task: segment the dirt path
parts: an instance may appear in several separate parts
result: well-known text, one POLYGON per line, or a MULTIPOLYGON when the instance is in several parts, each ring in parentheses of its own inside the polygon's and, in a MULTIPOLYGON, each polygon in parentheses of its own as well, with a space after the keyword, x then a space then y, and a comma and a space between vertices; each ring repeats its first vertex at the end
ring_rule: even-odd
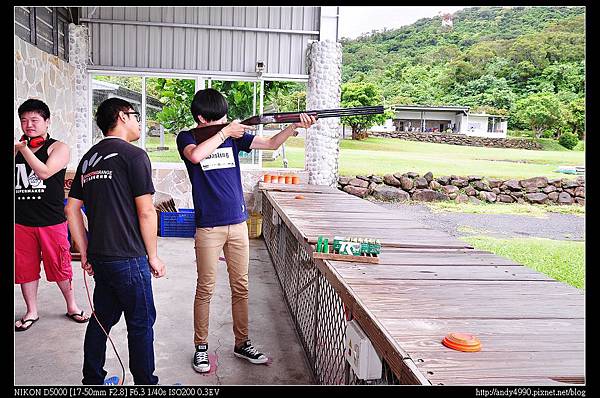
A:
POLYGON ((412 204, 373 202, 380 206, 414 216, 417 221, 445 232, 455 237, 473 235, 485 235, 500 238, 533 237, 557 240, 582 241, 585 239, 585 216, 555 213, 548 212, 545 218, 511 214, 479 214, 448 212, 433 212, 426 206, 422 204, 412 204))

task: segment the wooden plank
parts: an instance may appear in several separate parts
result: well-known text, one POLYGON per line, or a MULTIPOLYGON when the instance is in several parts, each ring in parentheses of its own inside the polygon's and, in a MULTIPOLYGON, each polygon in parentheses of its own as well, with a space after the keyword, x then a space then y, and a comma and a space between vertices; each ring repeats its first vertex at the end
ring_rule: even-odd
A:
POLYGON ((470 375, 462 375, 460 376, 453 377, 448 380, 444 379, 439 380, 435 377, 432 377, 433 381, 432 384, 439 385, 445 385, 460 386, 464 385, 473 386, 500 386, 504 385, 513 386, 565 386, 570 385, 585 384, 583 376, 561 377, 556 377, 559 379, 577 380, 577 383, 569 382, 559 382, 550 377, 542 376, 543 377, 511 376, 506 377, 501 375, 490 375, 485 378, 470 377, 470 375))
POLYGON ((410 280, 491 280, 554 281, 554 279, 542 274, 521 266, 506 266, 494 267, 473 265, 469 266, 389 266, 385 265, 380 262, 376 267, 368 265, 340 262, 333 264, 341 276, 348 281, 350 285, 365 278, 372 280, 385 280, 392 284, 397 281, 410 280))
POLYGON ((450 381, 455 377, 465 376, 482 379, 495 375, 501 375, 505 377, 543 377, 548 378, 552 376, 583 376, 584 362, 583 352, 514 352, 510 353, 496 352, 487 353, 483 351, 475 353, 465 353, 448 349, 449 351, 444 358, 428 359, 423 362, 415 362, 419 370, 425 374, 433 383, 442 380, 450 381))
POLYGON ((312 254, 314 259, 323 259, 333 261, 339 261, 352 262, 365 263, 376 264, 379 262, 379 258, 376 256, 361 256, 345 255, 334 253, 325 253, 313 252, 312 254))
MULTIPOLYGON (((515 334, 498 336, 493 334, 488 334, 478 333, 476 335, 482 343, 482 351, 489 352, 502 352, 506 353, 521 352, 551 352, 574 351, 582 353, 585 351, 585 343, 582 334, 578 341, 572 341, 572 334, 558 335, 519 335, 515 334)), ((441 342, 445 335, 430 335, 408 336, 389 331, 390 333, 410 355, 414 360, 426 358, 439 355, 445 355, 448 348, 444 347, 441 342)))
POLYGON ((406 280, 401 285, 380 281, 364 280, 364 281, 348 283, 354 294, 362 299, 363 303, 368 306, 373 313, 384 318, 561 318, 581 318, 585 315, 582 303, 582 293, 559 282, 487 281, 440 281, 406 280))
MULTIPOLYGON (((332 225, 333 220, 326 220, 307 217, 302 218, 288 214, 292 218, 298 223, 296 223, 299 227, 308 228, 322 228, 331 227, 339 229, 344 228, 354 228, 356 231, 356 220, 348 219, 340 219, 339 221, 332 225)), ((438 233, 439 231, 431 227, 423 225, 416 225, 412 222, 398 221, 384 219, 378 220, 375 226, 379 230, 384 230, 388 229, 399 232, 422 231, 429 231, 438 233)))
POLYGON ((441 341, 449 332, 462 332, 474 334, 482 341, 483 350, 487 352, 500 351, 504 352, 513 351, 575 351, 575 347, 581 347, 585 342, 585 323, 583 319, 437 319, 387 319, 380 320, 382 324, 416 362, 423 355, 428 356, 430 351, 439 352, 445 352, 446 348, 441 345, 441 341))
POLYGON ((464 248, 466 244, 466 242, 451 238, 444 234, 436 231, 420 230, 413 230, 409 232, 401 230, 383 230, 376 228, 363 227, 361 228, 353 227, 337 228, 333 227, 327 228, 302 228, 295 223, 292 218, 292 222, 302 231, 304 236, 322 236, 332 238, 335 236, 347 236, 366 237, 385 240, 389 243, 395 243, 402 244, 406 242, 414 242, 433 243, 437 241, 441 241, 447 244, 464 248))
MULTIPOLYGON (((495 297, 499 291, 508 296, 514 294, 526 296, 538 296, 542 295, 551 296, 564 296, 566 295, 584 298, 584 291, 558 281, 551 284, 528 282, 488 281, 408 281, 401 284, 395 284, 389 288, 394 290, 389 293, 410 294, 419 294, 422 298, 424 294, 430 294, 436 297, 443 297, 454 296, 458 297, 470 295, 478 295, 483 293, 485 297, 495 297)), ((357 287, 373 285, 379 284, 365 279, 363 282, 353 285, 357 287)))
MULTIPOLYGON (((496 319, 500 318, 509 319, 553 319, 557 318, 566 319, 582 318, 584 311, 576 304, 561 306, 560 299, 548 304, 555 308, 523 308, 523 301, 516 300, 492 306, 488 305, 467 311, 466 300, 459 303, 454 307, 440 307, 439 301, 433 301, 429 303, 405 303, 403 309, 399 309, 402 305, 398 303, 390 302, 380 305, 367 299, 363 302, 368 306, 372 313, 378 317, 390 319, 391 318, 407 319, 411 318, 452 319, 496 319)), ((537 300, 531 305, 540 306, 547 305, 546 300, 537 300)))
POLYGON ((471 249, 447 250, 441 250, 434 252, 429 249, 426 251, 418 249, 409 249, 389 248, 383 249, 380 255, 381 260, 380 263, 387 265, 412 265, 457 266, 469 265, 495 267, 502 266, 523 266, 507 258, 495 255, 491 253, 482 251, 476 251, 471 249))
POLYGON ((385 319, 385 325, 388 330, 395 330, 395 333, 413 333, 417 335, 432 333, 438 335, 444 336, 450 331, 463 331, 473 333, 477 335, 482 333, 499 335, 508 334, 521 334, 526 335, 537 334, 541 335, 550 334, 567 334, 571 333, 575 336, 583 336, 585 332, 585 324, 581 318, 575 319, 488 319, 484 320, 480 319, 385 319))
MULTIPOLYGON (((414 238, 403 241, 399 241, 394 238, 382 237, 378 237, 381 243, 382 247, 412 248, 464 248, 469 247, 468 245, 449 241, 429 241, 423 238, 414 238)), ((330 235, 327 233, 323 233, 318 235, 308 236, 305 238, 309 243, 314 244, 317 242, 319 235, 330 235)))
POLYGON ((299 241, 304 242, 308 240, 302 233, 294 224, 292 221, 278 205, 276 201, 271 197, 270 193, 265 191, 264 193, 265 197, 273 207, 273 211, 277 213, 280 218, 284 221, 289 228, 292 233, 299 241))
POLYGON ((460 331, 476 335, 482 343, 482 349, 486 352, 542 352, 577 351, 583 354, 585 350, 585 321, 581 319, 442 319, 381 319, 382 324, 416 362, 440 353, 445 353, 447 349, 440 344, 446 333, 460 331))
POLYGON ((305 202, 306 205, 293 204, 278 200, 279 204, 288 211, 297 215, 312 216, 322 218, 335 218, 342 214, 347 214, 352 215, 354 214, 369 215, 376 218, 382 218, 382 215, 388 215, 400 220, 415 221, 414 217, 408 217, 382 209, 359 207, 346 204, 342 202, 329 201, 328 203, 319 203, 311 200, 310 205, 307 199, 294 199, 298 202, 305 202))
MULTIPOLYGON (((334 224, 334 220, 328 223, 311 223, 310 220, 293 218, 295 225, 309 233, 317 233, 324 230, 339 231, 343 231, 350 235, 354 235, 358 233, 362 236, 367 234, 360 232, 365 230, 380 234, 393 235, 426 236, 430 236, 449 237, 449 235, 434 229, 419 225, 415 226, 401 226, 390 224, 384 226, 369 224, 362 225, 358 228, 356 222, 334 224)), ((448 238, 455 240, 457 238, 448 238)))

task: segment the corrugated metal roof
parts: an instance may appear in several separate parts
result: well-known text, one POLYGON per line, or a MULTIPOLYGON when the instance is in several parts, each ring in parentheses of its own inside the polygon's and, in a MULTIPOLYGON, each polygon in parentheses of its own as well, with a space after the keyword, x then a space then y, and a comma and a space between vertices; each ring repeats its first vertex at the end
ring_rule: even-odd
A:
POLYGON ((309 41, 319 39, 320 7, 82 7, 81 21, 89 26, 92 63, 89 69, 100 69, 138 71, 152 71, 205 74, 256 75, 256 61, 263 61, 265 65, 265 76, 274 75, 297 77, 306 75, 305 56, 309 41))

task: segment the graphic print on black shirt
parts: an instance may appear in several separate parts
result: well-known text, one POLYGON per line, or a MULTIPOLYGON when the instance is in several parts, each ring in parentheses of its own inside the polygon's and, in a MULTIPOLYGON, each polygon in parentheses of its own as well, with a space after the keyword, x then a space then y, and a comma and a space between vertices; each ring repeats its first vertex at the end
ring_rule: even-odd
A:
POLYGON ((154 193, 150 161, 145 151, 119 138, 107 137, 95 145, 83 156, 74 177, 69 196, 83 201, 88 219, 89 238, 88 247, 88 258, 129 258, 147 255, 141 235, 135 198, 142 195, 154 193))
MULTIPOLYGON (((45 180, 40 179, 27 162, 20 151, 15 157, 15 223, 22 225, 34 227, 40 227, 54 225, 62 223, 67 220, 64 214, 64 182, 66 169, 61 169, 45 180)), ((56 140, 48 137, 43 145, 34 154, 44 165, 49 157, 48 149, 56 140)))

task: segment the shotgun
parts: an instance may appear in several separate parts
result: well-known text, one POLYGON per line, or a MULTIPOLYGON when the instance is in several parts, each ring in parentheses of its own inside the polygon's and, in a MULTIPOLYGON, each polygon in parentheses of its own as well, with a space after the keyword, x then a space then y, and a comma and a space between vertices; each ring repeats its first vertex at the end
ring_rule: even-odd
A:
MULTIPOLYGON (((300 121, 300 113, 305 113, 310 116, 314 116, 316 119, 334 117, 357 116, 380 114, 384 113, 384 106, 362 106, 362 107, 315 110, 300 112, 267 113, 253 116, 242 121, 240 123, 246 125, 258 125, 272 123, 291 123, 300 121)), ((191 130, 197 143, 200 144, 218 133, 223 128, 229 124, 225 124, 211 125, 203 127, 198 127, 191 130)))

